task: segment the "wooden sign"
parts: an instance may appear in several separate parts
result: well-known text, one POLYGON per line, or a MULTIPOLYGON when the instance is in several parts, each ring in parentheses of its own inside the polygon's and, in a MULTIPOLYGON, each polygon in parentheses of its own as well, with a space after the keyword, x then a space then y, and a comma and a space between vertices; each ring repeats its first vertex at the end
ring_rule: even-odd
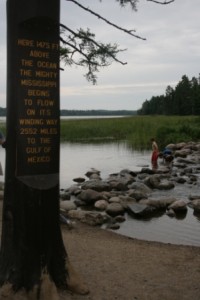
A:
POLYGON ((19 7, 13 16, 14 19, 9 18, 9 32, 13 31, 8 38, 8 54, 10 57, 8 88, 8 96, 9 108, 7 124, 14 135, 14 142, 15 149, 9 149, 9 151, 14 151, 16 156, 15 165, 15 175, 26 184, 37 188, 46 188, 57 183, 59 171, 60 117, 59 88, 59 6, 56 0, 50 1, 51 5, 54 4, 55 8, 48 9, 49 1, 43 0, 37 1, 32 0, 30 1, 21 1, 23 7, 20 12, 19 7), (14 131, 9 125, 9 118, 14 118, 14 131))

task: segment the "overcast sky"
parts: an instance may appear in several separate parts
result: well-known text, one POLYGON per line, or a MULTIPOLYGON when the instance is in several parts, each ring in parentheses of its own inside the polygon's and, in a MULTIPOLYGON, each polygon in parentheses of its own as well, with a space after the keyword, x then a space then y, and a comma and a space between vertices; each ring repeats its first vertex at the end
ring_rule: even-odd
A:
MULTIPOLYGON (((66 67, 61 73, 61 109, 110 109, 115 110, 122 109, 135 110, 139 109, 145 100, 149 100, 152 96, 164 94, 168 85, 174 86, 180 81, 182 76, 186 75, 190 78, 199 76, 200 70, 200 19, 199 15, 200 9, 200 0, 177 0, 169 5, 160 5, 142 0, 139 1, 137 13, 133 11, 128 7, 122 9, 115 0, 94 0, 80 0, 78 1, 106 18, 122 27, 129 29, 136 29, 136 34, 147 39, 146 41, 134 38, 125 33, 121 32, 86 12, 74 4, 64 0, 61 0, 61 22, 74 29, 79 28, 91 28, 96 34, 97 41, 116 43, 122 48, 127 48, 127 51, 120 54, 119 59, 129 64, 123 66, 114 62, 110 67, 102 69, 98 74, 98 83, 94 86, 86 81, 84 75, 86 69, 66 67)), ((6 0, 0 1, 0 75, 0 107, 6 107, 6 0)))

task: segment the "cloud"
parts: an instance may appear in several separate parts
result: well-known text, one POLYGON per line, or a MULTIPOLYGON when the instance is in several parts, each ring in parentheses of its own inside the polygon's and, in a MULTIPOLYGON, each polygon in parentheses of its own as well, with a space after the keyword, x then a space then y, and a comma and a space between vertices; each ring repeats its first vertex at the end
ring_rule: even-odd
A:
MULTIPOLYGON (((191 2, 187 0, 177 0, 169 5, 159 5, 143 0, 139 0, 138 12, 131 11, 130 7, 122 9, 116 1, 79 0, 80 3, 92 9, 106 18, 122 27, 129 29, 136 29, 136 34, 147 39, 144 41, 130 36, 122 31, 120 31, 71 3, 65 0, 61 0, 61 22, 75 29, 82 27, 89 28, 96 33, 96 37, 98 41, 116 43, 123 49, 125 48, 128 50, 119 54, 119 59, 128 63, 126 66, 114 63, 110 67, 102 69, 98 74, 98 83, 96 87, 87 82, 83 75, 88 70, 84 69, 66 67, 65 71, 61 73, 61 108, 70 109, 92 109, 96 108, 109 109, 139 109, 144 101, 155 95, 163 94, 168 85, 175 86, 182 76, 186 75, 190 78, 194 76, 198 78, 199 70, 200 46, 200 20, 199 16, 200 6, 200 0, 193 0, 191 5, 191 2)), ((0 70, 1 74, 0 87, 0 106, 5 107, 6 91, 6 1, 0 1, 0 24, 1 28, 0 43, 0 70)))

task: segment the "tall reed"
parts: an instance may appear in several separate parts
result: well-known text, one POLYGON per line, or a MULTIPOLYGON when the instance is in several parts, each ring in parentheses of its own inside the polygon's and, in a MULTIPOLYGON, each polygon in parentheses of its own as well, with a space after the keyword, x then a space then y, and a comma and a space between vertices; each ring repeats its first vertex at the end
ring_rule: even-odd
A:
MULTIPOLYGON (((128 142, 130 146, 134 147, 136 149, 149 149, 150 145, 150 140, 153 136, 158 142, 160 147, 163 147, 170 143, 175 143, 183 141, 200 141, 200 116, 134 116, 132 117, 127 117, 87 119, 71 119, 61 120, 61 141, 78 142, 91 142, 120 141, 124 140, 128 142)), ((6 128, 4 123, 0 123, 0 129, 6 136, 6 128)))
POLYGON ((169 143, 174 143, 182 141, 196 140, 200 140, 200 117, 188 116, 135 116, 131 117, 102 119, 90 119, 68 120, 61 120, 61 140, 66 141, 85 141, 89 142, 93 141, 112 140, 126 140, 137 149, 145 149, 149 148, 150 139, 154 137, 162 147, 169 143))

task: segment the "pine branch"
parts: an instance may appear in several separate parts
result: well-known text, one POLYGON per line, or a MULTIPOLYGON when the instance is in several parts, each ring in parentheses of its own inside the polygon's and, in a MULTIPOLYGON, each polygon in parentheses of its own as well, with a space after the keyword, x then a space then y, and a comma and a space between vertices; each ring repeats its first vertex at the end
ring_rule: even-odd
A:
POLYGON ((142 40, 146 40, 146 39, 139 36, 133 33, 134 32, 136 31, 134 30, 128 30, 119 26, 118 25, 111 22, 97 13, 89 9, 89 8, 82 5, 75 0, 65 0, 68 1, 72 2, 86 11, 92 14, 97 17, 97 18, 102 20, 108 24, 134 37, 142 40))
POLYGON ((147 0, 145 1, 153 2, 157 4, 166 5, 171 3, 175 1, 176 0, 168 0, 170 1, 164 0, 164 2, 162 2, 154 0, 147 0))
MULTIPOLYGON (((100 44, 93 39, 87 36, 80 33, 74 32, 74 31, 63 24, 60 24, 60 28, 61 27, 66 30, 70 32, 74 35, 74 37, 81 39, 87 39, 87 41, 92 43, 98 48, 102 50, 103 50, 106 48, 101 45, 103 44, 100 44)), ((123 62, 119 60, 111 53, 109 53, 110 57, 115 61, 123 65, 126 65, 127 63, 128 62, 123 62)), ((68 41, 67 43, 63 38, 60 38, 63 43, 63 44, 67 44, 69 45, 68 41)), ((122 50, 118 50, 115 52, 121 52, 126 50, 124 49, 120 49, 122 50)), ((83 51, 79 50, 79 53, 82 54, 83 54, 83 51)), ((85 57, 85 54, 84 55, 85 57)))

